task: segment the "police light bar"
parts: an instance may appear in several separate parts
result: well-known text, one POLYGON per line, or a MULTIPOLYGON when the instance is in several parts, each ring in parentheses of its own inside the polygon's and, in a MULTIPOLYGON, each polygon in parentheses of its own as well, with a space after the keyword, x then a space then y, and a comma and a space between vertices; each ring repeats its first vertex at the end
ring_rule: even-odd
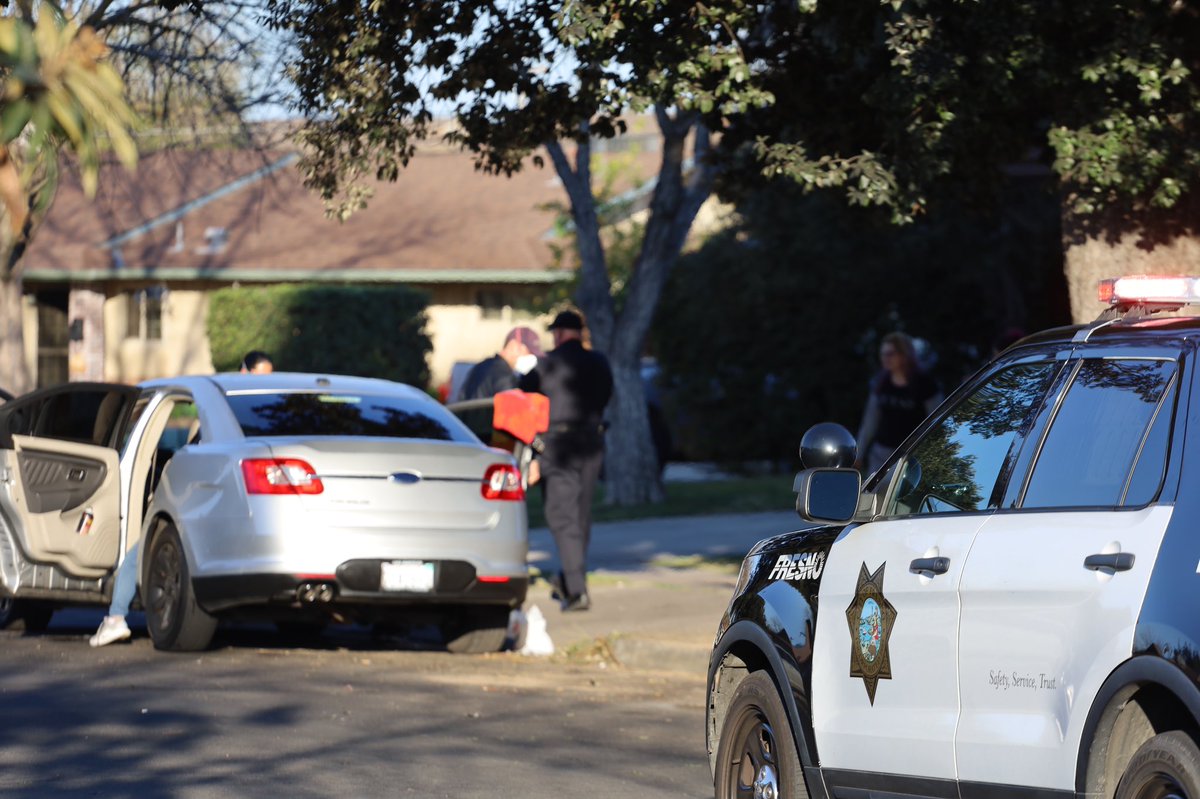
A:
POLYGON ((1200 303, 1200 278, 1188 276, 1162 276, 1136 275, 1103 280, 1099 282, 1098 297, 1101 302, 1113 306, 1156 305, 1168 305, 1177 306, 1188 304, 1200 303))

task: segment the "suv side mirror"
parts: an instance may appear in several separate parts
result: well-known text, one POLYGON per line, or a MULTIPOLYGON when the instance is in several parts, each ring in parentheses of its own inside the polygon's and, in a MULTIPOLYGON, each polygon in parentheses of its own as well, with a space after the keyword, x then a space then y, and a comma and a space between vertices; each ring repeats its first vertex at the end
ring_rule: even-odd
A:
POLYGON ((861 475, 856 469, 834 468, 809 468, 798 473, 794 482, 794 490, 797 495, 796 506, 797 513, 807 521, 827 523, 845 523, 853 518, 857 509, 861 484, 861 475))

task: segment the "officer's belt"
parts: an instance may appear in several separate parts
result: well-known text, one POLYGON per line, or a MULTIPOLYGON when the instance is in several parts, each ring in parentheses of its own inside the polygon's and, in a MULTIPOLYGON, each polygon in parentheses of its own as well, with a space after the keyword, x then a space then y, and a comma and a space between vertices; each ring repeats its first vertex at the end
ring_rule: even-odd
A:
POLYGON ((579 433, 603 433, 605 429, 604 423, 590 422, 556 422, 549 424, 546 434, 579 433))

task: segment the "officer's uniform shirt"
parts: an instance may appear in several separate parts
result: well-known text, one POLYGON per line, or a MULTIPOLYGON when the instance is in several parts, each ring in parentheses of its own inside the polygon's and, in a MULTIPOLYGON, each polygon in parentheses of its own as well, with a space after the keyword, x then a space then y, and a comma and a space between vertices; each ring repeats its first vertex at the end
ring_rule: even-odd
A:
POLYGON ((605 408, 612 394, 613 383, 611 370, 606 357, 601 353, 585 349, 580 340, 568 340, 538 360, 538 366, 520 380, 522 390, 544 393, 550 400, 548 442, 558 436, 569 435, 573 438, 595 440, 602 444, 601 427, 605 408))

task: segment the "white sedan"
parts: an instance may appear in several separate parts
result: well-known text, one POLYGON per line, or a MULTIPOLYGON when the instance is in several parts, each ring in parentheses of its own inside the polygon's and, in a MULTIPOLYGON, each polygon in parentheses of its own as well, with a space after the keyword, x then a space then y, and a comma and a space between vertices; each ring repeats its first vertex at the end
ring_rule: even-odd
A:
POLYGON ((54 609, 73 604, 107 605, 117 564, 139 543, 138 583, 151 637, 159 649, 192 650, 208 647, 219 618, 266 617, 290 629, 317 630, 332 618, 392 624, 437 623, 451 651, 495 651, 504 645, 509 611, 523 602, 527 588, 527 521, 520 475, 510 455, 486 446, 451 413, 419 389, 382 380, 278 372, 271 375, 220 374, 148 381, 136 387, 105 384, 68 384, 35 392, 0 405, 0 579, 1 625, 21 614, 29 628, 44 627, 54 609))

